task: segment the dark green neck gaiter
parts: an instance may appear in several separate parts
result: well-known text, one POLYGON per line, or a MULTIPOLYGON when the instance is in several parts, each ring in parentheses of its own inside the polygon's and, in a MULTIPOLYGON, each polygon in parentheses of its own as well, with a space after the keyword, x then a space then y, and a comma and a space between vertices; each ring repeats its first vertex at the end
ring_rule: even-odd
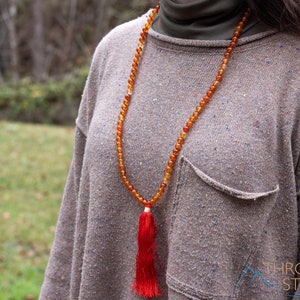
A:
MULTIPOLYGON (((153 25, 153 29, 163 34, 174 37, 188 39, 219 40, 231 39, 234 30, 247 8, 247 4, 246 0, 161 0, 160 2, 161 8, 157 19, 153 25)), ((242 36, 250 35, 267 30, 269 27, 258 21, 254 15, 251 15, 242 34, 242 36)))

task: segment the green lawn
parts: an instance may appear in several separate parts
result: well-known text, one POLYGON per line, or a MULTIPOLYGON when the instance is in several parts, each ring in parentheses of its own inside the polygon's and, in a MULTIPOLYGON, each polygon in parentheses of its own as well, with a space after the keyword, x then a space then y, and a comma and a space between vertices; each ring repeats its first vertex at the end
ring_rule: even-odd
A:
POLYGON ((73 128, 3 122, 0 122, 0 232, 0 300, 34 300, 38 297, 54 234, 61 199, 72 154, 73 140, 73 128))

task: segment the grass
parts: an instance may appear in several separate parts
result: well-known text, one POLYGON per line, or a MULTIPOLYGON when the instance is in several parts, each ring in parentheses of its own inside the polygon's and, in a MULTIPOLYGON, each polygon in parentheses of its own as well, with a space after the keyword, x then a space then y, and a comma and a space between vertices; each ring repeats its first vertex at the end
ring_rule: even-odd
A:
POLYGON ((2 122, 0 122, 0 202, 0 299, 7 300, 34 300, 38 298, 53 238, 62 195, 72 154, 73 140, 73 128, 2 122))

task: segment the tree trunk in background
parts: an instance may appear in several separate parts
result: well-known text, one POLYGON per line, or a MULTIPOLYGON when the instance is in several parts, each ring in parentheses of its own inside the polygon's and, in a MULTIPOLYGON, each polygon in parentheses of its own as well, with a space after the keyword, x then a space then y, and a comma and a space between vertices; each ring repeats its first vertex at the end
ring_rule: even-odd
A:
MULTIPOLYGON (((4 20, 4 13, 3 0, 0 0, 0 75, 1 79, 2 77, 5 72, 5 71, 9 66, 7 63, 7 55, 9 52, 9 47, 7 43, 7 27, 4 25, 6 24, 4 20)), ((1 82, 3 80, 0 80, 0 84, 1 82)))
POLYGON ((64 72, 67 68, 68 62, 70 62, 69 57, 70 51, 71 51, 74 33, 76 22, 77 8, 78 0, 70 0, 69 17, 69 19, 66 30, 66 36, 64 44, 62 51, 61 59, 62 71, 64 72))
POLYGON ((108 10, 109 12, 107 0, 98 0, 97 3, 96 25, 95 40, 96 45, 99 41, 107 32, 109 28, 109 24, 108 23, 109 21, 108 10))
MULTIPOLYGON (((18 70, 19 64, 18 43, 16 25, 17 11, 17 4, 16 0, 1 0, 1 13, 2 19, 7 29, 8 47, 5 45, 3 45, 4 49, 9 49, 9 53, 4 53, 4 58, 10 61, 9 73, 11 74, 12 79, 17 80, 19 76, 18 70)), ((4 29, 0 32, 6 36, 4 29)))
POLYGON ((46 59, 45 47, 44 24, 44 18, 43 13, 44 9, 43 4, 43 0, 34 0, 33 5, 33 34, 31 47, 32 59, 33 63, 32 70, 33 77, 36 79, 40 79, 44 78, 47 74, 46 65, 45 59, 46 59))

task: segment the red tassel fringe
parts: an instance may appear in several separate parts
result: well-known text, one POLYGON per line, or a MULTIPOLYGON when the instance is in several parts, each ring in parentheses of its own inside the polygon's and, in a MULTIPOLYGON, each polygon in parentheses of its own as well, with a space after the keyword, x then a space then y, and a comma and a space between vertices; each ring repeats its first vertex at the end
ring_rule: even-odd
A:
POLYGON ((151 212, 143 212, 140 218, 139 224, 138 243, 138 251, 136 259, 136 279, 134 284, 131 290, 135 290, 137 295, 145 297, 150 298, 162 295, 162 293, 160 290, 158 280, 158 276, 155 265, 155 258, 157 255, 157 246, 155 240, 157 231, 157 227, 155 219, 151 212))

